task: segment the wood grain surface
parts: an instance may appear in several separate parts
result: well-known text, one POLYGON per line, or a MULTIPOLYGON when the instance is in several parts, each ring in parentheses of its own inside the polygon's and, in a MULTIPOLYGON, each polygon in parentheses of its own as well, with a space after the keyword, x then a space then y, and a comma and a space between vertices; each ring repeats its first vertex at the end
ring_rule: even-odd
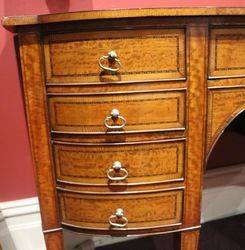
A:
MULTIPOLYGON (((106 117, 108 117, 113 109, 118 109, 121 115, 126 121, 126 126, 119 130, 124 131, 143 131, 166 130, 176 128, 185 128, 185 93, 182 91, 177 91, 175 92, 136 93, 121 94, 119 93, 113 94, 81 96, 51 96, 49 99, 49 103, 51 126, 52 131, 59 132, 100 133, 113 132, 113 129, 108 129, 104 124, 106 117)), ((118 118, 118 126, 123 122, 118 118)), ((110 118, 109 124, 113 125, 113 121, 110 118)))
POLYGON ((210 48, 209 61, 210 59, 209 66, 209 78, 224 78, 241 77, 241 76, 245 77, 245 64, 244 60, 245 48, 245 28, 237 28, 232 27, 226 28, 211 29, 210 34, 210 48))
MULTIPOLYGON (((47 76, 47 81, 49 84, 58 83, 71 83, 76 82, 83 83, 94 82, 133 81, 148 80, 171 79, 185 79, 185 29, 154 29, 148 30, 134 29, 132 30, 108 30, 93 32, 88 32, 69 34, 58 34, 45 37, 45 60, 47 76), (122 65, 119 71, 113 74, 100 68, 99 61, 102 56, 106 56, 111 51, 115 51, 122 65)), ((108 60, 103 60, 102 64, 109 67, 108 60)))
POLYGON ((209 90, 208 99, 209 104, 208 115, 208 124, 207 145, 208 152, 212 145, 223 132, 224 130, 234 118, 242 112, 245 108, 245 89, 242 85, 240 88, 234 88, 214 90, 209 90))
MULTIPOLYGON (((181 223, 182 215, 182 208, 183 190, 177 191, 170 191, 146 193, 142 194, 115 195, 88 195, 65 192, 59 192, 60 203, 63 223, 76 226, 87 229, 110 230, 111 227, 108 221, 110 216, 114 214, 117 208, 123 208, 125 217, 128 219, 128 225, 121 230, 140 229, 146 229, 168 225, 181 223)), ((120 230, 120 228, 116 228, 116 230, 120 230)))
MULTIPOLYGON (((60 223, 58 206, 56 198, 55 182, 53 174, 52 158, 50 150, 50 140, 48 130, 49 130, 46 118, 47 114, 46 103, 46 96, 44 84, 43 72, 40 53, 41 52, 40 43, 40 37, 38 33, 19 34, 19 44, 21 59, 23 87, 24 87, 25 101, 27 117, 32 153, 33 161, 35 168, 35 174, 38 191, 40 209, 42 221, 42 225, 43 231, 60 227, 60 223)), ((63 241, 62 234, 60 232, 49 235, 46 235, 45 239, 48 250, 57 250, 63 248, 63 241)))
POLYGON ((84 12, 26 17, 12 17, 4 19, 4 25, 19 32, 19 44, 25 102, 43 225, 47 249, 63 250, 63 237, 60 227, 86 233, 112 235, 146 235, 158 233, 180 232, 179 248, 183 250, 198 250, 198 245, 203 169, 207 155, 217 139, 232 120, 245 109, 244 72, 244 20, 245 10, 241 8, 205 8, 185 9, 127 10, 84 12), (102 72, 98 65, 99 58, 112 50, 116 50, 122 66, 117 74, 102 72), (118 187, 111 187, 106 173, 115 161, 120 161, 129 174, 125 183, 117 183, 118 187), (125 229, 111 228, 108 220, 117 208, 122 208, 129 221, 125 229), (125 118, 127 124, 121 129, 107 129, 104 124, 106 117, 110 116, 112 109, 118 109, 122 118, 106 120, 112 125, 120 125, 125 118))
MULTIPOLYGON (((177 179, 184 179, 184 164, 185 142, 183 141, 171 142, 139 143, 131 144, 110 144, 106 143, 98 145, 99 144, 67 144, 54 142, 54 156, 56 168, 56 175, 58 179, 68 181, 77 182, 78 184, 89 185, 98 184, 106 186, 111 184, 107 176, 107 171, 112 168, 114 162, 119 161, 128 173, 128 177, 124 181, 120 181, 119 183, 134 184, 165 182, 177 179)), ((111 176, 115 177, 119 177, 125 174, 123 171, 116 172, 112 171, 111 176)))
POLYGON ((178 8, 170 8, 136 9, 127 10, 129 9, 122 10, 88 11, 75 12, 73 13, 62 13, 43 15, 21 16, 3 17, 3 25, 7 28, 16 27, 26 25, 32 25, 54 23, 59 22, 63 22, 84 20, 121 18, 144 17, 152 17, 152 18, 160 16, 170 17, 183 16, 191 16, 195 17, 204 16, 241 16, 245 16, 245 8, 241 7, 240 8, 234 7, 195 7, 182 7, 178 8))

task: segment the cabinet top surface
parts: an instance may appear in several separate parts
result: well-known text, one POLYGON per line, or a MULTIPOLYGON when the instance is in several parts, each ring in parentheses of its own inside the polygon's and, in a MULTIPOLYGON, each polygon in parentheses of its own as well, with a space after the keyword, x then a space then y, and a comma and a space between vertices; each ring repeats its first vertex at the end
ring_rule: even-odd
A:
POLYGON ((245 15, 245 7, 193 7, 185 8, 163 8, 141 9, 128 9, 106 10, 85 11, 64 13, 52 14, 41 15, 19 16, 15 16, 3 17, 2 22, 3 26, 10 29, 17 26, 45 24, 52 23, 72 21, 86 20, 112 18, 119 18, 142 17, 156 17, 187 16, 224 16, 245 15))

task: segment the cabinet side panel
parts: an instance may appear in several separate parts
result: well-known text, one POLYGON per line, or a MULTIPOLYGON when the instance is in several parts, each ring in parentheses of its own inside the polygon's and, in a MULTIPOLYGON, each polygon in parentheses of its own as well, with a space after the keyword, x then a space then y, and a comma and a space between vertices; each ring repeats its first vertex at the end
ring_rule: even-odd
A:
POLYGON ((30 141, 31 143, 32 155, 35 168, 35 172, 42 219, 43 229, 45 230, 59 227, 59 221, 57 211, 56 196, 52 168, 52 163, 49 145, 49 138, 48 127, 46 119, 46 97, 44 80, 42 70, 41 50, 40 43, 40 37, 38 33, 23 33, 19 35, 19 40, 21 64, 25 101, 25 105, 27 117, 30 141))
POLYGON ((204 158, 205 127, 206 113, 206 77, 205 73, 206 69, 207 34, 207 26, 205 18, 196 24, 190 25, 188 29, 190 51, 189 60, 189 69, 188 103, 188 122, 187 126, 188 130, 187 153, 186 160, 187 160, 186 179, 186 193, 184 219, 185 226, 195 226, 200 224, 200 208, 202 185, 202 178, 204 158))

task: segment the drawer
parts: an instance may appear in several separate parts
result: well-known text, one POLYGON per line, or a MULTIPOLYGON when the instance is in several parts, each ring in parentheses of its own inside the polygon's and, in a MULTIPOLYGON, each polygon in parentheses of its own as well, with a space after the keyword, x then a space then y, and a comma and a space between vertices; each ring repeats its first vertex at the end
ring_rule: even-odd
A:
POLYGON ((186 56, 185 47, 185 29, 176 29, 161 28, 157 29, 123 30, 118 31, 113 30, 64 34, 53 34, 45 36, 44 47, 46 74, 48 84, 64 84, 68 85, 74 83, 86 84, 116 82, 120 82, 150 80, 181 80, 185 79, 185 60, 186 56), (99 64, 103 67, 110 67, 119 71, 111 72, 100 67, 99 64), (115 51, 117 55, 116 59, 110 52, 115 51))
POLYGON ((210 44, 209 67, 209 78, 229 78, 245 76, 245 62, 244 58, 245 52, 245 28, 240 28, 229 27, 225 28, 215 28, 211 29, 210 34, 210 44))
POLYGON ((75 182, 81 185, 98 185, 123 184, 132 185, 141 184, 158 183, 172 181, 183 180, 184 176, 184 163, 185 143, 184 139, 179 141, 132 143, 117 144, 113 143, 91 144, 77 144, 53 142, 54 157, 56 169, 56 177, 62 182, 75 182))
POLYGON ((183 189, 171 191, 162 191, 137 194, 126 194, 128 195, 118 194, 108 195, 84 194, 66 191, 59 191, 58 194, 61 211, 62 220, 63 224, 71 226, 78 227, 85 229, 104 230, 111 230, 115 229, 120 230, 131 230, 167 227, 181 225, 182 217, 183 189), (123 212, 123 216, 121 217, 121 212, 123 212))
POLYGON ((75 96, 53 95, 49 97, 49 109, 52 132, 61 133, 88 133, 93 134, 100 133, 104 134, 110 132, 139 132, 173 130, 184 129, 185 123, 185 91, 179 91, 167 92, 161 92, 141 93, 133 93, 101 94, 75 96))

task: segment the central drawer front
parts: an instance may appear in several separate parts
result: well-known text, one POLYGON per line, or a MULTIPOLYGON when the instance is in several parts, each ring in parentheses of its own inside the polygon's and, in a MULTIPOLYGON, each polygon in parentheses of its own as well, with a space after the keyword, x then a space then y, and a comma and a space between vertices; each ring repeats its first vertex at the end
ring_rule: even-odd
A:
POLYGON ((110 183, 116 184, 114 178, 121 177, 119 184, 125 183, 130 184, 137 184, 158 183, 180 179, 183 180, 184 176, 184 153, 185 141, 170 142, 166 142, 156 142, 126 144, 120 145, 106 143, 99 145, 93 144, 75 145, 53 142, 57 178, 60 180, 76 182, 79 184, 90 185, 110 185, 110 183), (122 168, 118 172, 112 167, 115 166, 115 162, 120 163, 122 168), (109 178, 107 175, 109 172, 109 178))
MULTIPOLYGON (((110 225, 109 218, 114 215, 118 208, 123 209, 124 215, 129 222, 121 229, 124 230, 143 229, 168 226, 180 225, 182 220, 182 211, 183 191, 181 188, 180 190, 155 192, 149 193, 135 194, 119 195, 121 194, 108 195, 82 194, 59 191, 58 195, 61 208, 61 214, 63 223, 87 229, 110 230, 114 228, 120 231, 120 228, 115 227, 110 225)), ((114 223, 114 218, 110 220, 114 223)), ((122 221, 123 224, 126 221, 122 221)))
MULTIPOLYGON (((108 31, 86 32, 67 34, 52 34, 45 37, 44 49, 47 80, 48 84, 71 84, 75 82, 81 83, 86 83, 124 81, 160 80, 169 79, 176 80, 185 78, 185 29, 175 29, 161 28, 159 29, 121 30, 119 31, 112 30, 108 31), (100 57, 107 56, 109 51, 115 51, 121 64, 119 71, 115 74, 102 70, 99 66, 100 57)), ((106 59, 101 61, 106 67, 108 63, 106 59)))
POLYGON ((185 125, 185 91, 163 92, 143 93, 106 94, 75 96, 51 96, 49 99, 49 105, 51 125, 52 131, 59 132, 96 133, 103 133, 116 131, 115 129, 111 129, 105 126, 105 120, 108 125, 113 125, 113 119, 109 118, 113 109, 117 109, 121 115, 115 124, 123 127, 119 131, 133 132, 156 131, 160 131, 178 129, 184 129, 185 125))
POLYGON ((225 26, 222 28, 214 28, 210 29, 210 43, 209 66, 209 79, 229 78, 240 77, 245 77, 245 62, 244 58, 245 52, 245 28, 229 27, 224 28, 225 26))

